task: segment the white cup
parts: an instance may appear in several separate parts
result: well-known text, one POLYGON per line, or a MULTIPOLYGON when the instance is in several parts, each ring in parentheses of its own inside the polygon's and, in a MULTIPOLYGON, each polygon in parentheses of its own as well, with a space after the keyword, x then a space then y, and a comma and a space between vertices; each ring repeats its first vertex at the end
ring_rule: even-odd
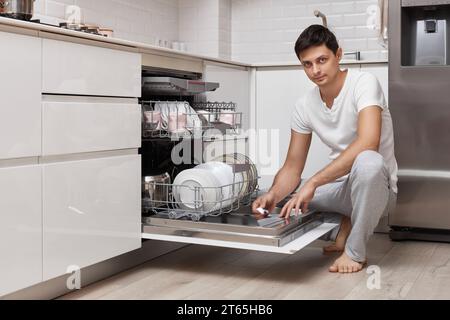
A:
POLYGON ((144 112, 145 118, 146 123, 151 124, 159 123, 161 120, 161 112, 159 111, 146 111, 144 112))
POLYGON ((180 49, 178 50, 186 52, 187 50, 187 44, 183 42, 181 42, 179 43, 179 47, 180 49))
POLYGON ((221 122, 232 126, 236 125, 236 113, 223 111, 220 115, 219 120, 221 122))
POLYGON ((185 131, 187 123, 187 115, 183 113, 184 114, 182 114, 175 112, 171 112, 169 115, 168 131, 174 133, 181 132, 185 131))
POLYGON ((172 43, 172 49, 174 50, 178 50, 179 52, 180 48, 180 43, 175 41, 175 42, 172 43))

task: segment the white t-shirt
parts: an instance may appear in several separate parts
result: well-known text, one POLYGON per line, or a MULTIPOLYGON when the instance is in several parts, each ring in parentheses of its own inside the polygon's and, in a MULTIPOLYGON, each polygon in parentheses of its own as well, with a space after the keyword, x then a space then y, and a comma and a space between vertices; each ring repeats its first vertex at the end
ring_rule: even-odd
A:
POLYGON ((322 100, 318 85, 296 103, 291 126, 294 131, 304 134, 309 134, 313 132, 331 149, 330 159, 335 160, 357 137, 358 113, 365 108, 371 106, 379 106, 382 110, 382 128, 379 152, 383 157, 390 173, 390 188, 397 194, 397 176, 398 168, 394 152, 394 141, 392 119, 381 87, 376 77, 370 73, 349 69, 343 88, 334 101, 332 108, 328 108, 322 100))

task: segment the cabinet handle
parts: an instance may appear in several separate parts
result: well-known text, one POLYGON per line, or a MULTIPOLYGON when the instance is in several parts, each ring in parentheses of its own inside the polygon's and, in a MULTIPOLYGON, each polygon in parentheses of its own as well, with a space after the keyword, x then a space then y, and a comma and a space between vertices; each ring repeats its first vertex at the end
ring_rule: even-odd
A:
POLYGON ((381 0, 379 1, 380 13, 380 17, 381 21, 380 28, 380 32, 379 37, 382 42, 383 47, 387 48, 388 36, 388 0, 381 0))

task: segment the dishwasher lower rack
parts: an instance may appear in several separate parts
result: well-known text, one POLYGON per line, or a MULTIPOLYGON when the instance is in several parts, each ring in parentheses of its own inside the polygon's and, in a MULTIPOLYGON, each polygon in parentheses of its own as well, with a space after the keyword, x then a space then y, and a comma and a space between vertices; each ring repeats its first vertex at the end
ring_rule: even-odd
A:
POLYGON ((235 187, 235 190, 247 190, 237 196, 233 196, 227 199, 222 199, 215 204, 206 202, 200 196, 206 189, 172 185, 168 184, 159 184, 157 188, 166 188, 166 199, 159 200, 143 198, 143 209, 151 214, 142 218, 142 239, 233 248, 287 254, 293 254, 334 229, 338 226, 331 221, 327 221, 323 213, 311 212, 298 216, 292 216, 288 219, 280 218, 279 214, 282 208, 277 207, 273 212, 266 216, 257 215, 253 214, 251 204, 260 194, 255 179, 250 180, 236 182, 232 185, 218 188, 210 188, 212 192, 217 192, 221 193, 223 188, 235 187), (198 197, 192 204, 195 208, 187 210, 180 205, 179 200, 175 195, 182 189, 198 197), (208 205, 214 210, 205 210, 204 205, 208 205))
POLYGON ((204 216, 215 217, 239 210, 242 206, 248 206, 251 202, 258 194, 259 190, 258 185, 258 177, 236 180, 231 184, 220 186, 211 187, 180 185, 161 183, 153 183, 152 189, 157 191, 156 194, 161 195, 159 198, 151 197, 148 192, 144 192, 142 199, 142 209, 144 214, 161 216, 174 220, 185 218, 195 221, 200 221, 204 216))

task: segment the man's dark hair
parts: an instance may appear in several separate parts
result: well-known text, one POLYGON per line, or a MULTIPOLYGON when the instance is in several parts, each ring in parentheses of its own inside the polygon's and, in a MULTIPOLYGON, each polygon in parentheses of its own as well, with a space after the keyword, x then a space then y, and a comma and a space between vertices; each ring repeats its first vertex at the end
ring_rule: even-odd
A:
POLYGON ((336 55, 339 45, 335 35, 327 28, 321 25, 311 25, 301 33, 295 45, 295 51, 298 58, 300 58, 300 53, 305 50, 311 47, 325 45, 329 49, 336 55))

